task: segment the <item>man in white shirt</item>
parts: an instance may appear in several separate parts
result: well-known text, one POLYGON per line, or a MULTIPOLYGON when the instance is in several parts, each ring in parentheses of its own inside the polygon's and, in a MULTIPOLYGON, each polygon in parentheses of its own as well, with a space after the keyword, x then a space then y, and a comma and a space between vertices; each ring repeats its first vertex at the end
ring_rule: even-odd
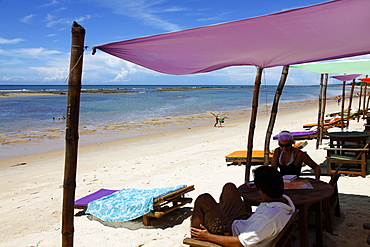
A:
POLYGON ((274 168, 267 166, 261 166, 254 170, 254 183, 263 199, 263 201, 252 215, 248 213, 241 197, 235 185, 231 183, 225 185, 220 197, 220 203, 217 203, 211 195, 207 194, 200 195, 196 200, 194 206, 193 215, 191 221, 191 234, 192 238, 216 243, 225 246, 269 246, 274 239, 284 227, 296 209, 290 198, 283 194, 284 188, 283 180, 279 172, 274 168))

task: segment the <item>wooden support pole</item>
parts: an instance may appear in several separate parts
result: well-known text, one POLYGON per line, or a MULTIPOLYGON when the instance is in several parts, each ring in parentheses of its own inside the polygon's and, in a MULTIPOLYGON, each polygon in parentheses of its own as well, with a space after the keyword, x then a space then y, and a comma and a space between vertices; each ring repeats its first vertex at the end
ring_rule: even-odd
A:
POLYGON ((366 119, 367 115, 368 109, 370 101, 370 97, 368 97, 367 100, 365 111, 364 119, 365 117, 366 119))
POLYGON ((361 106, 361 102, 362 98, 363 86, 361 82, 360 91, 359 101, 359 105, 358 109, 359 113, 357 117, 357 122, 359 122, 360 116, 361 106))
POLYGON ((342 132, 344 128, 344 112, 345 96, 345 83, 347 82, 343 81, 342 90, 342 98, 341 113, 341 128, 342 132))
POLYGON ((70 63, 70 71, 68 83, 68 95, 66 127, 66 135, 65 137, 66 141, 65 164, 63 190, 63 200, 62 223, 62 247, 73 247, 74 221, 74 205, 76 182, 77 159, 79 134, 78 136, 79 116, 81 84, 83 59, 84 45, 85 29, 77 23, 75 21, 72 26, 72 41, 70 63))
MULTIPOLYGON (((367 118, 367 113, 368 109, 369 101, 370 96, 366 95, 367 84, 365 81, 364 98, 364 104, 363 115, 363 119, 367 118), (368 97, 366 105, 365 104, 366 96, 368 96, 368 97)), ((368 75, 366 75, 365 78, 368 78, 368 75)))
POLYGON ((270 142, 272 133, 273 131, 278 111, 279 100, 286 82, 287 77, 289 70, 289 65, 287 65, 283 67, 281 77, 277 88, 275 94, 271 112, 270 117, 269 123, 265 139, 264 154, 264 165, 269 165, 269 164, 270 142))
POLYGON ((257 116, 258 104, 259 93, 260 89, 262 73, 263 72, 263 68, 259 67, 257 67, 257 71, 255 79, 254 91, 252 105, 252 111, 250 121, 248 140, 247 149, 246 165, 245 178, 245 182, 249 182, 251 163, 253 147, 253 142, 255 126, 257 116))
POLYGON ((367 92, 367 83, 364 83, 364 87, 363 98, 363 118, 366 117, 367 113, 366 104, 367 100, 366 102, 367 92))
POLYGON ((325 74, 324 88, 323 95, 323 103, 322 108, 321 121, 322 125, 320 129, 319 130, 319 143, 321 146, 323 137, 324 123, 326 109, 327 93, 328 78, 328 74, 325 74))
POLYGON ((347 130, 349 128, 350 116, 352 104, 353 95, 355 83, 355 79, 352 80, 350 95, 349 100, 349 102, 347 114, 347 128, 346 126, 347 130))
POLYGON ((324 78, 324 74, 321 74, 320 79, 319 99, 318 116, 318 127, 319 135, 317 139, 316 140, 316 149, 320 148, 319 147, 320 141, 320 129, 322 129, 323 125, 322 121, 321 123, 322 115, 322 96, 323 86, 324 78))

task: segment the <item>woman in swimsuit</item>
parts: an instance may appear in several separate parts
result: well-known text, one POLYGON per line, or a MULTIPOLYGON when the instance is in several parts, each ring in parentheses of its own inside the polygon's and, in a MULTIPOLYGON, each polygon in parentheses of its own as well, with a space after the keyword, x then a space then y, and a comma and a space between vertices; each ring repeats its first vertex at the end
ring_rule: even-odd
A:
POLYGON ((294 140, 292 134, 288 131, 283 131, 279 133, 278 138, 279 146, 281 147, 275 149, 273 157, 271 166, 274 167, 279 168, 281 175, 296 175, 299 177, 303 163, 307 164, 309 166, 313 169, 316 179, 320 178, 321 169, 310 157, 306 152, 304 152, 297 148, 292 147, 292 144, 294 144, 294 140))
POLYGON ((214 127, 217 127, 218 122, 220 126, 221 127, 222 127, 222 123, 224 123, 224 120, 228 118, 229 117, 221 117, 217 115, 212 112, 210 113, 215 117, 216 121, 214 125, 214 127))

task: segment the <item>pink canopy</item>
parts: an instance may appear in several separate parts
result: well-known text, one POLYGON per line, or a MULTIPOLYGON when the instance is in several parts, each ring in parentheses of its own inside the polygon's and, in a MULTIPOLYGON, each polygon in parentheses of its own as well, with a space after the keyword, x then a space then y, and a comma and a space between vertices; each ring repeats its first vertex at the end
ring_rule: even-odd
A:
POLYGON ((344 74, 346 75, 331 76, 331 77, 341 81, 353 81, 351 80, 355 79, 361 75, 362 74, 344 74))
POLYGON ((370 0, 338 0, 320 4, 253 18, 175 32, 111 43, 94 47, 110 54, 156 71, 171 74, 192 74, 212 71, 230 66, 253 65, 264 68, 341 58, 366 54, 370 54, 370 34, 368 30, 370 26, 370 0))

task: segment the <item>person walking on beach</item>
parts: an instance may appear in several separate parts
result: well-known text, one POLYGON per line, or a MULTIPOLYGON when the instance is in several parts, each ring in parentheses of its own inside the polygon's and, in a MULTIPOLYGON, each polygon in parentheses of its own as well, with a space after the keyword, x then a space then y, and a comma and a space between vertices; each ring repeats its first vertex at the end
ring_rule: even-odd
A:
POLYGON ((210 113, 215 117, 216 123, 215 121, 214 127, 217 127, 218 122, 219 123, 219 127, 222 127, 222 123, 224 123, 224 120, 228 118, 229 117, 221 117, 218 115, 212 112, 210 113))
POLYGON ((270 246, 274 239, 284 227, 295 210, 295 206, 289 197, 283 194, 284 190, 284 185, 282 177, 274 168, 267 166, 261 166, 254 170, 254 182, 257 189, 263 200, 254 213, 248 213, 243 200, 234 183, 228 183, 224 185, 220 198, 220 202, 218 204, 213 197, 207 193, 198 196, 194 204, 194 208, 191 220, 191 237, 195 239, 209 241, 224 246, 270 246))
POLYGON ((341 101, 341 97, 339 94, 338 96, 336 96, 337 103, 339 106, 341 101))

